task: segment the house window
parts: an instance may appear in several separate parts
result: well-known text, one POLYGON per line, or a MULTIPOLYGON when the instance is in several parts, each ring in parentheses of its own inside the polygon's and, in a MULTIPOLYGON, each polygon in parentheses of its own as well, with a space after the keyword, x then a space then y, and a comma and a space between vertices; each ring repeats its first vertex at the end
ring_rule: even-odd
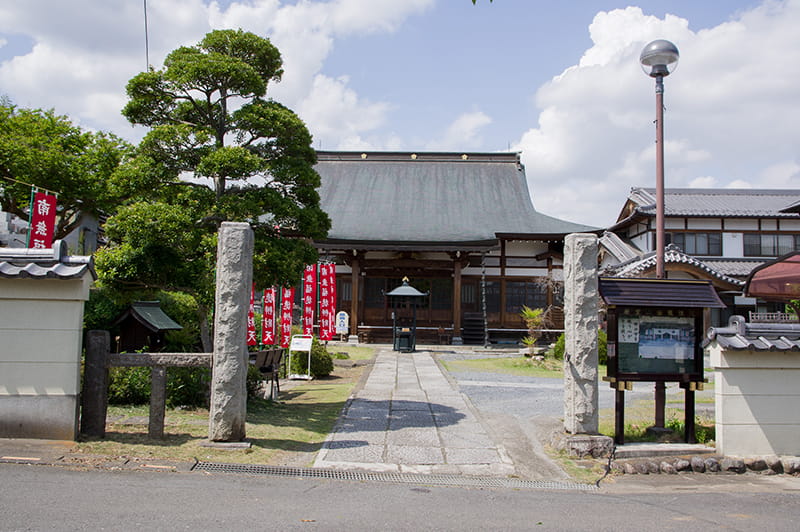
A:
POLYGON ((452 309, 453 297, 453 283, 452 279, 432 279, 430 285, 431 308, 434 310, 448 310, 452 309))
POLYGON ((534 309, 547 307, 547 283, 508 281, 506 281, 506 312, 518 314, 524 306, 534 309))
POLYGON ((461 297, 462 305, 472 305, 476 303, 476 286, 471 284, 462 284, 461 297))
POLYGON ((339 300, 343 302, 348 302, 352 300, 352 284, 351 280, 337 279, 337 295, 339 300))
POLYGON ((385 298, 384 294, 386 286, 386 279, 382 278, 373 278, 367 277, 365 280, 365 291, 364 300, 366 308, 385 308, 385 298))
POLYGON ((747 233, 744 236, 744 255, 747 256, 759 257, 763 256, 768 257, 776 257, 793 251, 800 250, 800 235, 786 234, 769 234, 747 233))
POLYGON ((486 311, 490 313, 496 313, 500 312, 501 292, 501 283, 498 281, 486 281, 485 286, 486 307, 486 311))
POLYGON ((721 233, 670 233, 667 240, 680 248, 686 253, 690 255, 697 255, 722 256, 721 233))

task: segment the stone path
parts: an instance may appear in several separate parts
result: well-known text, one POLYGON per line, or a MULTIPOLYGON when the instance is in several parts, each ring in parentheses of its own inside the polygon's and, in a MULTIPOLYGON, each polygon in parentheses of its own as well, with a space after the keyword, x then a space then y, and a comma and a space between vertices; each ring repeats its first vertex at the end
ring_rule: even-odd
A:
POLYGON ((403 354, 384 349, 379 352, 365 384, 350 401, 316 459, 315 467, 396 472, 504 476, 514 474, 514 467, 503 447, 492 439, 462 394, 449 383, 429 352, 403 354))

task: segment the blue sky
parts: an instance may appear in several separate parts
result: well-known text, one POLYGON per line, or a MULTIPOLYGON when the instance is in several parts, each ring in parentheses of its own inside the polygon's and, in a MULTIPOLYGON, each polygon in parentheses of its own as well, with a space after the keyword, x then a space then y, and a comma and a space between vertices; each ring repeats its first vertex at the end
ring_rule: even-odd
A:
MULTIPOLYGON (((475 7, 470 0, 254 0, 248 1, 148 0, 150 62, 157 68, 171 49, 196 43, 211 28, 238 27, 269 37, 283 53, 286 75, 269 93, 296 111, 308 123, 317 148, 362 150, 521 151, 534 204, 543 213, 590 225, 607 226, 614 221, 631 186, 652 186, 654 179, 654 84, 638 66, 638 54, 648 41, 662 37, 674 41, 682 53, 677 71, 665 80, 666 179, 668 187, 735 187, 800 188, 800 108, 797 96, 800 77, 800 0, 652 1, 607 1, 479 0, 475 7)), ((25 107, 53 108, 86 128, 105 130, 136 141, 145 131, 128 125, 118 112, 125 103, 124 84, 145 66, 143 0, 6 0, 0 2, 0 94, 25 107)))

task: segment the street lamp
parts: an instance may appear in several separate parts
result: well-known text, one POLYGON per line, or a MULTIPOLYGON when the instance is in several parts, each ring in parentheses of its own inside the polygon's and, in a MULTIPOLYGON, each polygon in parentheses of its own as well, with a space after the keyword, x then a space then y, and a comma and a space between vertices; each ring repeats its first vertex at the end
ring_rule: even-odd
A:
POLYGON ((651 42, 645 46, 640 55, 640 62, 644 72, 656 80, 656 164, 657 168, 656 185, 656 274, 657 278, 665 278, 664 255, 665 242, 664 231, 664 157, 663 126, 663 95, 664 89, 663 78, 671 73, 677 67, 679 52, 676 46, 671 42, 659 39, 651 42))
MULTIPOLYGON (((651 42, 645 46, 640 55, 640 62, 645 73, 654 78, 656 82, 656 173, 656 278, 661 279, 666 278, 664 253, 665 245, 664 204, 664 151, 663 128, 663 95, 664 89, 663 78, 671 73, 677 65, 679 57, 679 51, 674 44, 666 40, 659 39, 651 42)), ((665 430, 665 381, 656 381, 655 386, 655 425, 652 429, 657 433, 665 430)))

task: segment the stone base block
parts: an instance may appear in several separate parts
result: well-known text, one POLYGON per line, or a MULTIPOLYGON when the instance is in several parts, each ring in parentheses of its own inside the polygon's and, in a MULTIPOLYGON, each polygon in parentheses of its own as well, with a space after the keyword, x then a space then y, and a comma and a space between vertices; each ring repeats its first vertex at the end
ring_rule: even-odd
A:
POLYGON ((593 458, 609 457, 614 447, 613 439, 610 436, 581 434, 580 435, 560 434, 554 437, 553 446, 559 450, 565 451, 568 455, 580 458, 591 456, 593 458))
POLYGON ((20 438, 66 440, 76 440, 78 420, 78 397, 74 395, 51 396, 39 395, 11 395, 9 396, 0 396, 0 437, 7 438, 20 438))
POLYGON ((204 447, 217 449, 224 450, 243 450, 250 449, 252 446, 251 442, 241 441, 243 442, 224 442, 207 440, 199 442, 199 446, 204 447))

